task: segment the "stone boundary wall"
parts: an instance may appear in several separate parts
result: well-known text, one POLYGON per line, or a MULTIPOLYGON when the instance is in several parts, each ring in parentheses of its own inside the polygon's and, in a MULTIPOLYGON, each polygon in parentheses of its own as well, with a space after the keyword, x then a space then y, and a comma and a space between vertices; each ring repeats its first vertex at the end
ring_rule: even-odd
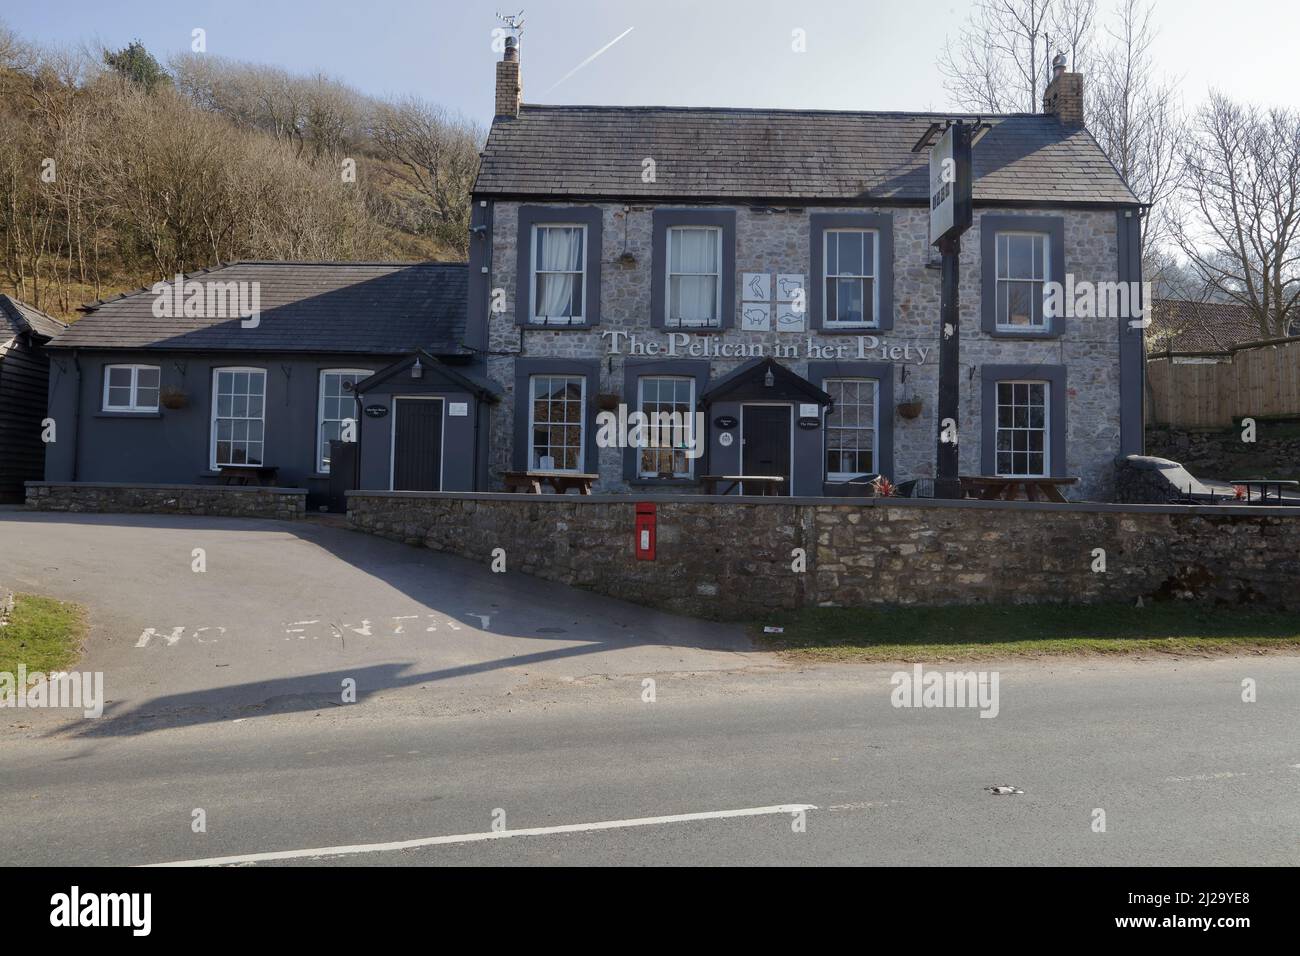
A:
POLYGON ((302 518, 306 510, 307 489, 261 486, 231 486, 184 484, 152 484, 26 482, 26 504, 29 510, 92 513, 149 513, 292 519, 302 518))
POLYGON ((506 550, 506 568, 652 606, 704 617, 753 619, 767 609, 821 606, 1133 601, 1138 597, 1300 608, 1300 508, 1026 503, 889 499, 789 499, 704 496, 577 496, 349 491, 349 521, 354 528, 490 564, 495 547, 506 550), (635 502, 653 501, 657 509, 657 560, 637 561, 633 553, 635 502), (806 550, 807 571, 792 571, 795 548, 806 550), (1093 572, 1095 548, 1105 549, 1106 572, 1093 572))
POLYGON ((1221 480, 1259 475, 1282 478, 1300 478, 1300 420, 1293 419, 1284 421, 1259 419, 1256 426, 1256 442, 1242 442, 1242 429, 1237 426, 1224 429, 1199 429, 1149 425, 1146 430, 1146 454, 1178 461, 1197 477, 1221 480))

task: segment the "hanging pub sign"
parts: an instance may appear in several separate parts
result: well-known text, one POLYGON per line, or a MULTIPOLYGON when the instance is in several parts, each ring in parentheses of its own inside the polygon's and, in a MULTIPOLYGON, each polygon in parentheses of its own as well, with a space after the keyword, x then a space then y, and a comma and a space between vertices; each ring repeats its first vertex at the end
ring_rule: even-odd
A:
POLYGON ((957 238, 972 225, 972 199, 971 140, 974 127, 955 120, 949 124, 931 150, 929 160, 930 206, 930 236, 932 245, 946 238, 957 238))

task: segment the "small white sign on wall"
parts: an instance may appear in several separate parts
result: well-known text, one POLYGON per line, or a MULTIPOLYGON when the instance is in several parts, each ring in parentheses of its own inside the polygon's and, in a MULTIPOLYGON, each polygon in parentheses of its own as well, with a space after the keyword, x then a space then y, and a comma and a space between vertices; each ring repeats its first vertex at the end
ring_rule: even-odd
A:
POLYGON ((754 273, 744 272, 742 286, 742 300, 768 302, 771 298, 771 275, 766 273, 754 273))
POLYGON ((448 415, 451 417, 468 417, 468 403, 462 402, 450 402, 448 409, 448 415))
POLYGON ((800 418, 819 418, 819 406, 815 403, 800 403, 799 408, 799 414, 800 418))
POLYGON ((766 303, 743 302, 741 313, 741 331, 754 331, 765 332, 770 330, 771 326, 770 305, 766 303))
POLYGON ((806 312, 807 308, 804 274, 778 274, 776 282, 776 332, 802 332, 807 330, 806 312))

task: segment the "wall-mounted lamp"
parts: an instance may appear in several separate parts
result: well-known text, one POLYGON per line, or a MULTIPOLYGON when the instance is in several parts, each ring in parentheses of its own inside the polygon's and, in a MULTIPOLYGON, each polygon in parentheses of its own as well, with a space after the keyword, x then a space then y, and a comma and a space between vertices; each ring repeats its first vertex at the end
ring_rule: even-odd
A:
POLYGON ((765 387, 773 387, 775 383, 774 375, 770 368, 765 372, 764 383, 765 387))
POLYGON ((410 370, 411 377, 414 379, 420 379, 423 374, 423 367, 419 358, 418 355, 415 362, 412 366, 410 370))

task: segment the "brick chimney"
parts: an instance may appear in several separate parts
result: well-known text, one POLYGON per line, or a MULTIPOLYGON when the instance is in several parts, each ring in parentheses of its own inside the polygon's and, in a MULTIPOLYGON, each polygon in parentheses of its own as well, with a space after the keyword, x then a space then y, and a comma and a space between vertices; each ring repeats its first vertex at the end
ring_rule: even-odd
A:
POLYGON ((1043 113, 1058 116, 1064 125, 1072 127, 1082 127, 1084 123, 1083 88, 1083 75, 1079 73, 1066 72, 1066 56, 1059 52, 1052 62, 1052 78, 1043 94, 1043 113))
POLYGON ((495 106, 495 117, 500 118, 517 118, 522 97, 522 90, 517 38, 513 36, 506 36, 503 58, 496 65, 495 106))

